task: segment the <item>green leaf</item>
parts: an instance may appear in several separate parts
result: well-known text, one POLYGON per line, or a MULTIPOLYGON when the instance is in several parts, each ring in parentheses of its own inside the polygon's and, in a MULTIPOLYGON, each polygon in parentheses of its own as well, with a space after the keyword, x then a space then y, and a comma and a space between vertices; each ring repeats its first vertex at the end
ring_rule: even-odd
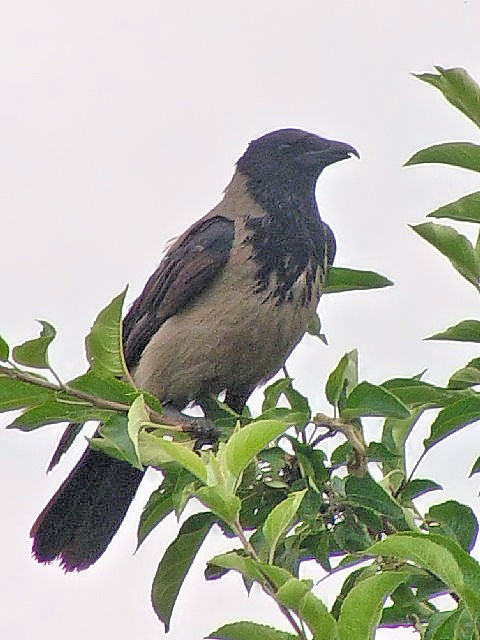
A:
POLYGON ((353 454, 353 448, 350 442, 346 441, 337 447, 332 453, 330 457, 330 461, 332 466, 336 466, 346 464, 353 454))
POLYGON ((455 625, 455 640, 473 640, 475 637, 475 629, 478 635, 478 625, 476 628, 471 617, 467 611, 464 608, 460 613, 455 625))
POLYGON ((464 600, 472 615, 475 619, 480 612, 480 584, 480 565, 454 542, 442 536, 432 534, 428 535, 411 533, 394 534, 375 544, 366 552, 370 555, 392 556, 409 560, 428 570, 439 578, 455 593, 464 600))
POLYGON ((165 433, 160 429, 151 433, 145 430, 141 431, 139 435, 139 440, 140 460, 144 466, 151 466, 158 469, 163 469, 165 465, 175 463, 175 460, 162 449, 157 446, 159 440, 162 440, 165 433))
POLYGON ((332 406, 341 408, 344 404, 346 398, 352 390, 358 383, 358 351, 355 349, 344 354, 335 368, 329 375, 325 388, 325 392, 327 399, 332 406))
POLYGON ((480 384, 480 358, 475 358, 468 362, 466 366, 453 373, 448 382, 448 387, 454 389, 463 389, 480 384))
POLYGON ((152 492, 142 512, 137 532, 137 550, 142 543, 151 531, 167 516, 172 512, 174 508, 172 498, 170 494, 171 486, 167 476, 158 489, 152 492))
POLYGON ((139 446, 142 462, 149 465, 156 466, 162 466, 166 460, 174 460, 204 483, 207 483, 207 469, 205 464, 198 455, 184 445, 149 434, 142 432, 139 441, 139 446), (144 444, 147 439, 149 445, 148 452, 148 456, 145 456, 144 444), (155 464, 155 456, 158 455, 158 464, 155 464))
POLYGON ((398 454, 403 460, 404 456, 404 448, 405 442, 424 410, 422 407, 412 410, 412 414, 408 418, 399 420, 400 419, 388 418, 384 421, 381 441, 388 449, 398 454))
MULTIPOLYGON (((414 593, 411 587, 402 582, 391 594, 391 598, 393 602, 393 606, 388 606, 383 608, 380 624, 382 626, 394 627, 410 625, 413 619, 416 618, 418 622, 427 623, 436 609, 432 604, 423 601, 418 595, 417 589, 414 593)), ((417 573, 414 578, 411 574, 409 583, 417 581, 417 573)), ((445 589, 445 585, 441 584, 442 589, 445 589)), ((432 580, 437 580, 433 577, 432 580)))
POLYGON ((463 235, 458 232, 453 228, 449 226, 436 223, 428 222, 410 226, 415 232, 432 245, 450 261, 452 265, 464 278, 478 289, 478 284, 480 273, 480 261, 470 241, 463 235))
POLYGON ((427 73, 423 74, 414 74, 419 79, 439 89, 450 103, 458 109, 480 128, 480 88, 473 78, 462 68, 452 68, 446 69, 439 66, 435 66, 438 74, 427 73))
MULTIPOLYGON (((285 450, 277 446, 271 446, 262 450, 258 455, 259 462, 265 463, 260 470, 264 471, 267 478, 274 478, 278 480, 283 474, 286 463, 286 454, 285 450)), ((252 461, 249 467, 251 473, 250 484, 254 483, 255 478, 259 470, 257 467, 256 461, 252 461)), ((243 474, 243 483, 248 482, 248 471, 243 474)), ((293 438, 289 441, 294 440, 297 442, 296 438, 293 438)))
MULTIPOLYGON (((366 525, 368 530, 369 534, 379 533, 383 531, 383 524, 382 517, 377 514, 373 510, 356 505, 352 505, 351 510, 355 515, 356 518, 359 523, 366 525)), ((395 525, 399 526, 400 522, 398 520, 395 525)), ((373 543, 372 539, 369 544, 373 543)))
MULTIPOLYGON (((324 483, 329 479, 329 474, 325 466, 325 461, 326 457, 323 451, 310 447, 312 446, 305 445, 295 438, 289 438, 290 442, 295 452, 299 464, 302 470, 304 475, 308 480, 311 487, 319 493, 323 492, 324 483)), ((283 452, 281 467, 282 472, 285 465, 285 453, 283 452)))
POLYGON ((391 571, 381 573, 364 579, 353 587, 346 596, 341 609, 338 624, 339 636, 340 640, 367 639, 372 638, 380 620, 383 606, 387 597, 403 582, 409 578, 410 574, 405 572, 395 572, 391 571))
POLYGON ((442 535, 430 533, 429 538, 435 543, 445 548, 453 557, 457 563, 463 575, 463 591, 460 595, 474 618, 477 618, 480 612, 480 563, 463 549, 453 540, 442 535))
POLYGON ((444 535, 456 541, 461 547, 467 551, 471 551, 475 543, 478 532, 478 523, 473 510, 469 507, 454 500, 450 500, 443 503, 431 506, 425 517, 430 532, 444 535))
POLYGON ((9 356, 9 345, 5 340, 0 334, 0 362, 5 362, 8 360, 9 356))
POLYGON ((139 470, 144 470, 138 458, 133 444, 128 434, 128 420, 126 414, 113 414, 101 425, 95 437, 91 438, 89 441, 90 446, 96 450, 100 450, 110 456, 118 459, 127 462, 139 470))
POLYGON ((385 277, 373 271, 359 270, 347 268, 334 267, 330 267, 328 271, 327 278, 322 290, 323 294, 334 293, 358 290, 364 290, 388 287, 393 285, 394 283, 385 277))
POLYGON ((166 468, 168 469, 172 466, 178 466, 180 471, 171 494, 172 501, 177 520, 179 520, 185 508, 198 486, 199 481, 188 471, 175 463, 171 465, 167 465, 162 468, 163 472, 166 468))
POLYGON ((477 343, 480 342, 480 321, 476 320, 464 320, 457 324, 448 328, 444 331, 426 338, 426 340, 447 340, 452 341, 473 342, 477 343))
MULTIPOLYGON (((262 571, 262 564, 248 557, 241 555, 238 552, 232 551, 227 553, 218 555, 213 558, 209 561, 209 565, 217 566, 225 569, 238 571, 245 578, 250 581, 255 581, 265 585, 266 579, 262 571)), ((291 576, 286 572, 288 575, 287 580, 291 576)))
POLYGON ((282 631, 276 629, 272 627, 248 621, 242 621, 224 625, 206 637, 209 639, 224 640, 296 640, 299 636, 282 631))
POLYGON ((202 487, 195 492, 195 496, 208 508, 212 511, 228 524, 231 526, 238 517, 240 511, 241 505, 240 499, 221 485, 207 486, 202 487))
POLYGON ((47 400, 47 401, 30 409, 28 409, 14 420, 7 428, 14 428, 26 432, 31 431, 46 425, 67 422, 78 422, 82 423, 91 420, 99 421, 106 420, 113 413, 109 411, 89 406, 82 403, 67 402, 55 400, 47 400))
POLYGON ((450 142, 446 143, 438 144, 420 150, 413 155, 406 161, 404 166, 408 166, 427 163, 437 163, 451 165, 479 172, 480 170, 480 146, 469 142, 450 142))
POLYGON ((196 555, 204 540, 215 521, 215 517, 210 513, 199 513, 191 516, 182 526, 177 537, 168 547, 160 562, 152 584, 151 599, 155 612, 164 625, 166 633, 169 629, 172 611, 180 589, 196 555))
MULTIPOLYGON (((341 587, 340 593, 337 596, 334 603, 331 608, 331 613, 338 622, 341 608, 346 596, 357 583, 366 577, 364 573, 372 571, 373 563, 363 568, 356 569, 347 575, 341 587)), ((338 566, 344 566, 343 560, 338 566)), ((358 559, 354 559, 354 562, 358 562, 358 559)), ((354 556, 350 556, 351 561, 354 556)))
POLYGON ((402 489, 400 495, 403 499, 408 500, 412 500, 431 491, 442 490, 443 488, 442 486, 431 480, 427 479, 413 479, 408 482, 402 489))
POLYGON ((289 545, 293 542, 295 545, 300 542, 300 538, 296 538, 298 532, 302 531, 301 536, 309 528, 318 532, 320 526, 323 531, 323 523, 319 523, 319 512, 324 509, 325 505, 324 497, 322 493, 311 490, 308 490, 297 512, 296 521, 303 523, 285 542, 285 545, 289 545))
POLYGON ((457 401, 449 405, 441 410, 432 424, 429 437, 423 441, 425 449, 429 449, 449 435, 474 422, 480 418, 480 397, 469 397, 457 401))
POLYGON ((416 597, 420 600, 426 600, 440 593, 444 593, 445 587, 443 582, 429 572, 425 571, 425 572, 415 574, 414 579, 416 590, 416 597))
POLYGON ((225 446, 225 457, 228 468, 231 474, 237 479, 242 472, 254 457, 273 440, 285 432, 288 426, 283 421, 275 420, 260 420, 249 424, 235 432, 228 441, 225 446))
POLYGON ((127 427, 128 434, 134 446, 136 454, 138 460, 140 460, 139 439, 139 434, 145 424, 149 422, 150 418, 147 412, 144 400, 143 395, 139 395, 132 404, 128 412, 128 429, 127 427))
POLYGON ((68 382, 66 386, 72 389, 93 395, 100 398, 114 402, 130 405, 140 392, 129 384, 112 376, 101 370, 93 370, 91 369, 84 374, 68 382))
POLYGON ((274 565, 267 564, 263 563, 259 563, 263 574, 267 577, 276 589, 278 589, 291 579, 294 576, 284 568, 274 565))
POLYGON ((39 337, 35 339, 29 340, 13 348, 12 353, 13 359, 19 364, 42 369, 49 368, 48 353, 48 348, 50 344, 56 336, 56 330, 51 324, 45 321, 37 321, 43 326, 39 337))
POLYGON ((373 543, 366 524, 360 521, 351 510, 346 509, 343 517, 343 521, 339 522, 334 526, 333 531, 334 540, 340 549, 350 553, 356 553, 369 547, 373 543))
POLYGON ((432 212, 428 214, 428 217, 439 218, 446 218, 454 220, 467 222, 480 223, 480 191, 472 193, 438 208, 432 212))
POLYGON ((137 532, 137 549, 154 528, 170 513, 175 509, 178 503, 178 497, 183 491, 185 487, 191 484, 194 477, 188 472, 176 463, 171 463, 162 468, 164 478, 159 488, 152 492, 142 512, 137 532))
POLYGON ((98 315, 86 339, 86 349, 88 362, 93 370, 103 372, 107 372, 113 376, 122 377, 128 374, 123 354, 122 341, 122 310, 127 288, 123 292, 114 298, 98 315))
POLYGON ((377 442, 373 441, 369 443, 367 450, 367 457, 369 461, 375 461, 383 463, 389 463, 398 464, 399 460, 399 455, 388 448, 384 444, 377 442))
POLYGON ((456 610, 445 612, 438 612, 434 620, 430 623, 425 636, 425 640, 472 640, 479 637, 474 634, 474 625, 470 616, 463 606, 459 606, 456 610), (433 621, 432 634, 428 633, 433 621))
POLYGON ((280 602, 286 606, 295 610, 303 619, 307 624, 312 632, 315 640, 337 640, 338 637, 336 621, 326 608, 322 601, 311 592, 306 582, 295 578, 291 578, 277 590, 277 597, 280 602))
POLYGON ((312 313, 309 321, 306 328, 306 332, 310 335, 319 338, 322 343, 328 346, 328 342, 325 334, 321 332, 321 321, 319 315, 316 313, 312 313))
POLYGON ((385 516, 393 520, 404 520, 403 510, 379 483, 377 483, 369 474, 362 477, 348 476, 345 485, 347 503, 368 509, 381 516, 385 516))
POLYGON ((65 429, 53 454, 47 469, 47 473, 51 471, 60 461, 62 457, 68 450, 82 430, 85 424, 81 423, 70 423, 65 429))
POLYGON ((409 416, 410 412, 404 403, 393 394, 382 387, 364 381, 357 385, 348 396, 341 412, 341 417, 348 419, 358 418, 364 416, 380 416, 398 418, 405 418, 409 416))
POLYGON ((0 375, 0 412, 5 412, 9 411, 37 405, 55 397, 55 392, 51 390, 36 385, 11 378, 4 375, 0 375))
POLYGON ((290 408, 284 407, 274 407, 263 412, 259 417, 255 419, 256 421, 261 420, 278 420, 289 426, 297 423, 297 418, 304 417, 302 424, 305 424, 305 414, 296 413, 292 412, 290 408))
MULTIPOLYGON (((433 614, 429 621, 425 636, 425 640, 459 640, 458 636, 455 635, 455 627, 463 610, 463 606, 451 611, 438 611, 433 614)), ((472 640, 471 636, 467 640, 472 640)))
POLYGON ((450 402, 458 396, 455 392, 429 384, 415 378, 395 378, 383 382, 381 386, 392 393, 406 405, 413 407, 423 406, 427 405, 434 406, 442 406, 450 402))
POLYGON ((307 491, 305 488, 304 490, 290 493, 287 498, 274 507, 268 516, 263 526, 263 533, 269 547, 269 562, 272 563, 276 547, 280 539, 289 529, 296 515, 300 505, 307 491))
POLYGON ((303 395, 293 388, 292 383, 292 379, 288 378, 284 378, 276 381, 267 387, 264 392, 264 400, 262 404, 262 414, 271 409, 276 408, 279 400, 282 395, 287 399, 292 411, 299 413, 304 414, 307 422, 310 418, 310 409, 308 401, 303 395))
POLYGON ((470 472, 469 477, 471 477, 476 474, 480 472, 480 456, 479 456, 474 463, 472 467, 470 472))

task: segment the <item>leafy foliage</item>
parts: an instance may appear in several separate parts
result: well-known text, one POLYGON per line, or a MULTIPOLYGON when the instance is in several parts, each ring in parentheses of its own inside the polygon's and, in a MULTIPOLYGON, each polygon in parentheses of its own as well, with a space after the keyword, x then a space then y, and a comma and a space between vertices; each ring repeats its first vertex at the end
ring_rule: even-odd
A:
POLYGON ((328 272, 327 278, 323 290, 324 294, 358 290, 366 290, 376 288, 380 288, 392 286, 393 282, 380 274, 370 271, 359 270, 336 267, 331 267, 328 272))
POLYGON ((152 603, 156 613, 165 626, 165 630, 168 632, 173 607, 181 586, 195 557, 197 552, 209 531, 215 520, 210 513, 199 513, 191 516, 182 526, 177 537, 168 547, 159 565, 153 581, 151 595, 152 603))
POLYGON ((93 371, 106 372, 114 376, 119 376, 128 375, 123 354, 122 343, 122 329, 121 324, 123 303, 127 292, 127 287, 123 292, 114 298, 108 306, 99 313, 85 341, 88 361, 93 371))
MULTIPOLYGON (((95 420, 102 423, 89 445, 140 469, 150 465, 162 471, 161 485, 151 495, 142 514, 137 533, 138 545, 172 512, 179 519, 192 498, 205 509, 187 518, 160 560, 152 586, 152 605, 168 632, 178 594, 200 548, 214 523, 233 541, 236 549, 210 559, 204 577, 219 580, 228 572, 240 573, 247 591, 255 583, 275 601, 291 627, 290 633, 250 621, 227 623, 208 636, 226 640, 261 639, 370 640, 379 626, 413 626, 425 640, 480 639, 480 566, 470 554, 479 530, 473 509, 452 499, 433 505, 423 514, 414 501, 421 495, 442 489, 434 479, 414 477, 419 459, 410 471, 405 455, 407 441, 421 416, 430 417, 430 432, 423 444, 420 460, 439 442, 480 419, 480 358, 475 357, 453 373, 444 387, 431 384, 420 376, 396 377, 380 383, 360 380, 358 351, 346 352, 326 380, 324 391, 332 416, 315 412, 289 377, 278 380, 265 389, 261 415, 253 419, 247 414, 239 417, 214 397, 207 404, 207 414, 218 426, 221 437, 215 445, 200 445, 183 423, 169 420, 156 399, 134 386, 125 365, 122 350, 121 318, 125 290, 100 312, 86 340, 89 371, 64 385, 50 365, 48 351, 56 330, 44 320, 40 336, 12 348, 0 336, 0 411, 22 410, 9 427, 29 431, 46 424, 95 420), (330 611, 317 595, 311 580, 299 578, 303 562, 315 560, 325 572, 325 579, 340 571, 349 571, 330 611), (368 415, 382 419, 377 438, 366 444, 361 420, 368 415), (323 440, 339 433, 345 440, 328 456, 320 449, 323 440), (455 607, 439 612, 434 600, 440 593, 451 593, 455 607)), ((475 245, 450 225, 426 222, 412 226, 416 234, 445 256, 464 279, 480 291, 480 242, 475 245)), ((417 76, 441 91, 445 98, 480 128, 480 88, 464 70, 436 68, 437 72, 417 76)), ((417 152, 406 164, 441 163, 480 171, 480 144, 455 142, 436 145, 417 152)), ((325 293, 387 287, 393 283, 374 272, 332 267, 325 286, 325 293)), ((429 216, 480 225, 480 195, 478 191, 431 211, 429 216)), ((467 319, 427 339, 480 343, 480 319, 467 319)), ((79 430, 71 426, 52 461, 54 465, 79 430)), ((312 321, 311 332, 323 339, 319 322, 312 321)), ((480 455, 472 465, 471 476, 480 472, 480 455)))
POLYGON ((50 344, 56 336, 56 330, 51 324, 45 321, 39 321, 43 328, 39 337, 25 342, 13 348, 12 353, 12 357, 18 364, 41 369, 50 367, 48 359, 48 348, 50 344))

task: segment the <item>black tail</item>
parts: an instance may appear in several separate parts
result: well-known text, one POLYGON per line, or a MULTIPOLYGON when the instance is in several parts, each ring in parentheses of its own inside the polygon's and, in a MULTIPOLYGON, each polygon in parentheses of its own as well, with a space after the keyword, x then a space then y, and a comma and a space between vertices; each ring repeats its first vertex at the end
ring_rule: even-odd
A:
POLYGON ((62 568, 69 571, 85 569, 98 560, 104 552, 115 534, 124 518, 143 476, 143 472, 134 468, 127 463, 110 457, 98 451, 88 448, 73 470, 39 516, 32 527, 30 534, 33 539, 33 554, 37 561, 47 563, 59 558, 62 568))

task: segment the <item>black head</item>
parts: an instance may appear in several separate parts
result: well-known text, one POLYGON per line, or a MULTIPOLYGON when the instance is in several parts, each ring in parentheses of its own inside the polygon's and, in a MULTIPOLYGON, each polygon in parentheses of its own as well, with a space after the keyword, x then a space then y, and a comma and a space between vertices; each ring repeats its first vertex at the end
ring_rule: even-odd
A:
POLYGON ((250 195, 263 211, 263 215, 250 216, 246 223, 248 234, 245 241, 253 247, 253 260, 258 264, 257 279, 257 292, 266 291, 267 298, 272 295, 278 304, 293 300, 293 286, 301 274, 305 273, 306 283, 303 303, 310 302, 313 294, 313 285, 319 269, 324 271, 326 262, 331 265, 335 251, 334 233, 320 219, 315 197, 315 184, 323 169, 331 164, 359 153, 350 145, 321 138, 308 132, 297 129, 282 129, 267 134, 251 142, 236 166, 238 171, 246 177, 246 187, 250 195), (272 274, 274 272, 276 285, 271 290, 272 274))
POLYGON ((237 164, 238 169, 251 180, 264 182, 272 181, 294 184, 309 188, 314 187, 316 181, 324 168, 331 164, 348 158, 352 155, 359 157, 358 152, 351 146, 345 143, 329 140, 299 129, 281 129, 269 133, 251 142, 246 151, 237 164))

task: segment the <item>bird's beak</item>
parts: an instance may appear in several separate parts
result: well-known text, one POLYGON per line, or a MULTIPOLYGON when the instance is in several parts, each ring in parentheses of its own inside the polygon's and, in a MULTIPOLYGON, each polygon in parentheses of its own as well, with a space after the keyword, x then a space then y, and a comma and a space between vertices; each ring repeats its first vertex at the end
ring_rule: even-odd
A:
POLYGON ((329 141, 329 145, 326 151, 327 155, 339 156, 339 159, 345 159, 350 157, 353 155, 360 159, 360 155, 358 151, 353 147, 349 144, 337 141, 329 141))
POLYGON ((353 155, 360 159, 359 152, 353 147, 346 143, 328 140, 326 145, 321 149, 306 152, 297 157, 297 163, 304 167, 325 167, 336 162, 349 158, 353 155))

